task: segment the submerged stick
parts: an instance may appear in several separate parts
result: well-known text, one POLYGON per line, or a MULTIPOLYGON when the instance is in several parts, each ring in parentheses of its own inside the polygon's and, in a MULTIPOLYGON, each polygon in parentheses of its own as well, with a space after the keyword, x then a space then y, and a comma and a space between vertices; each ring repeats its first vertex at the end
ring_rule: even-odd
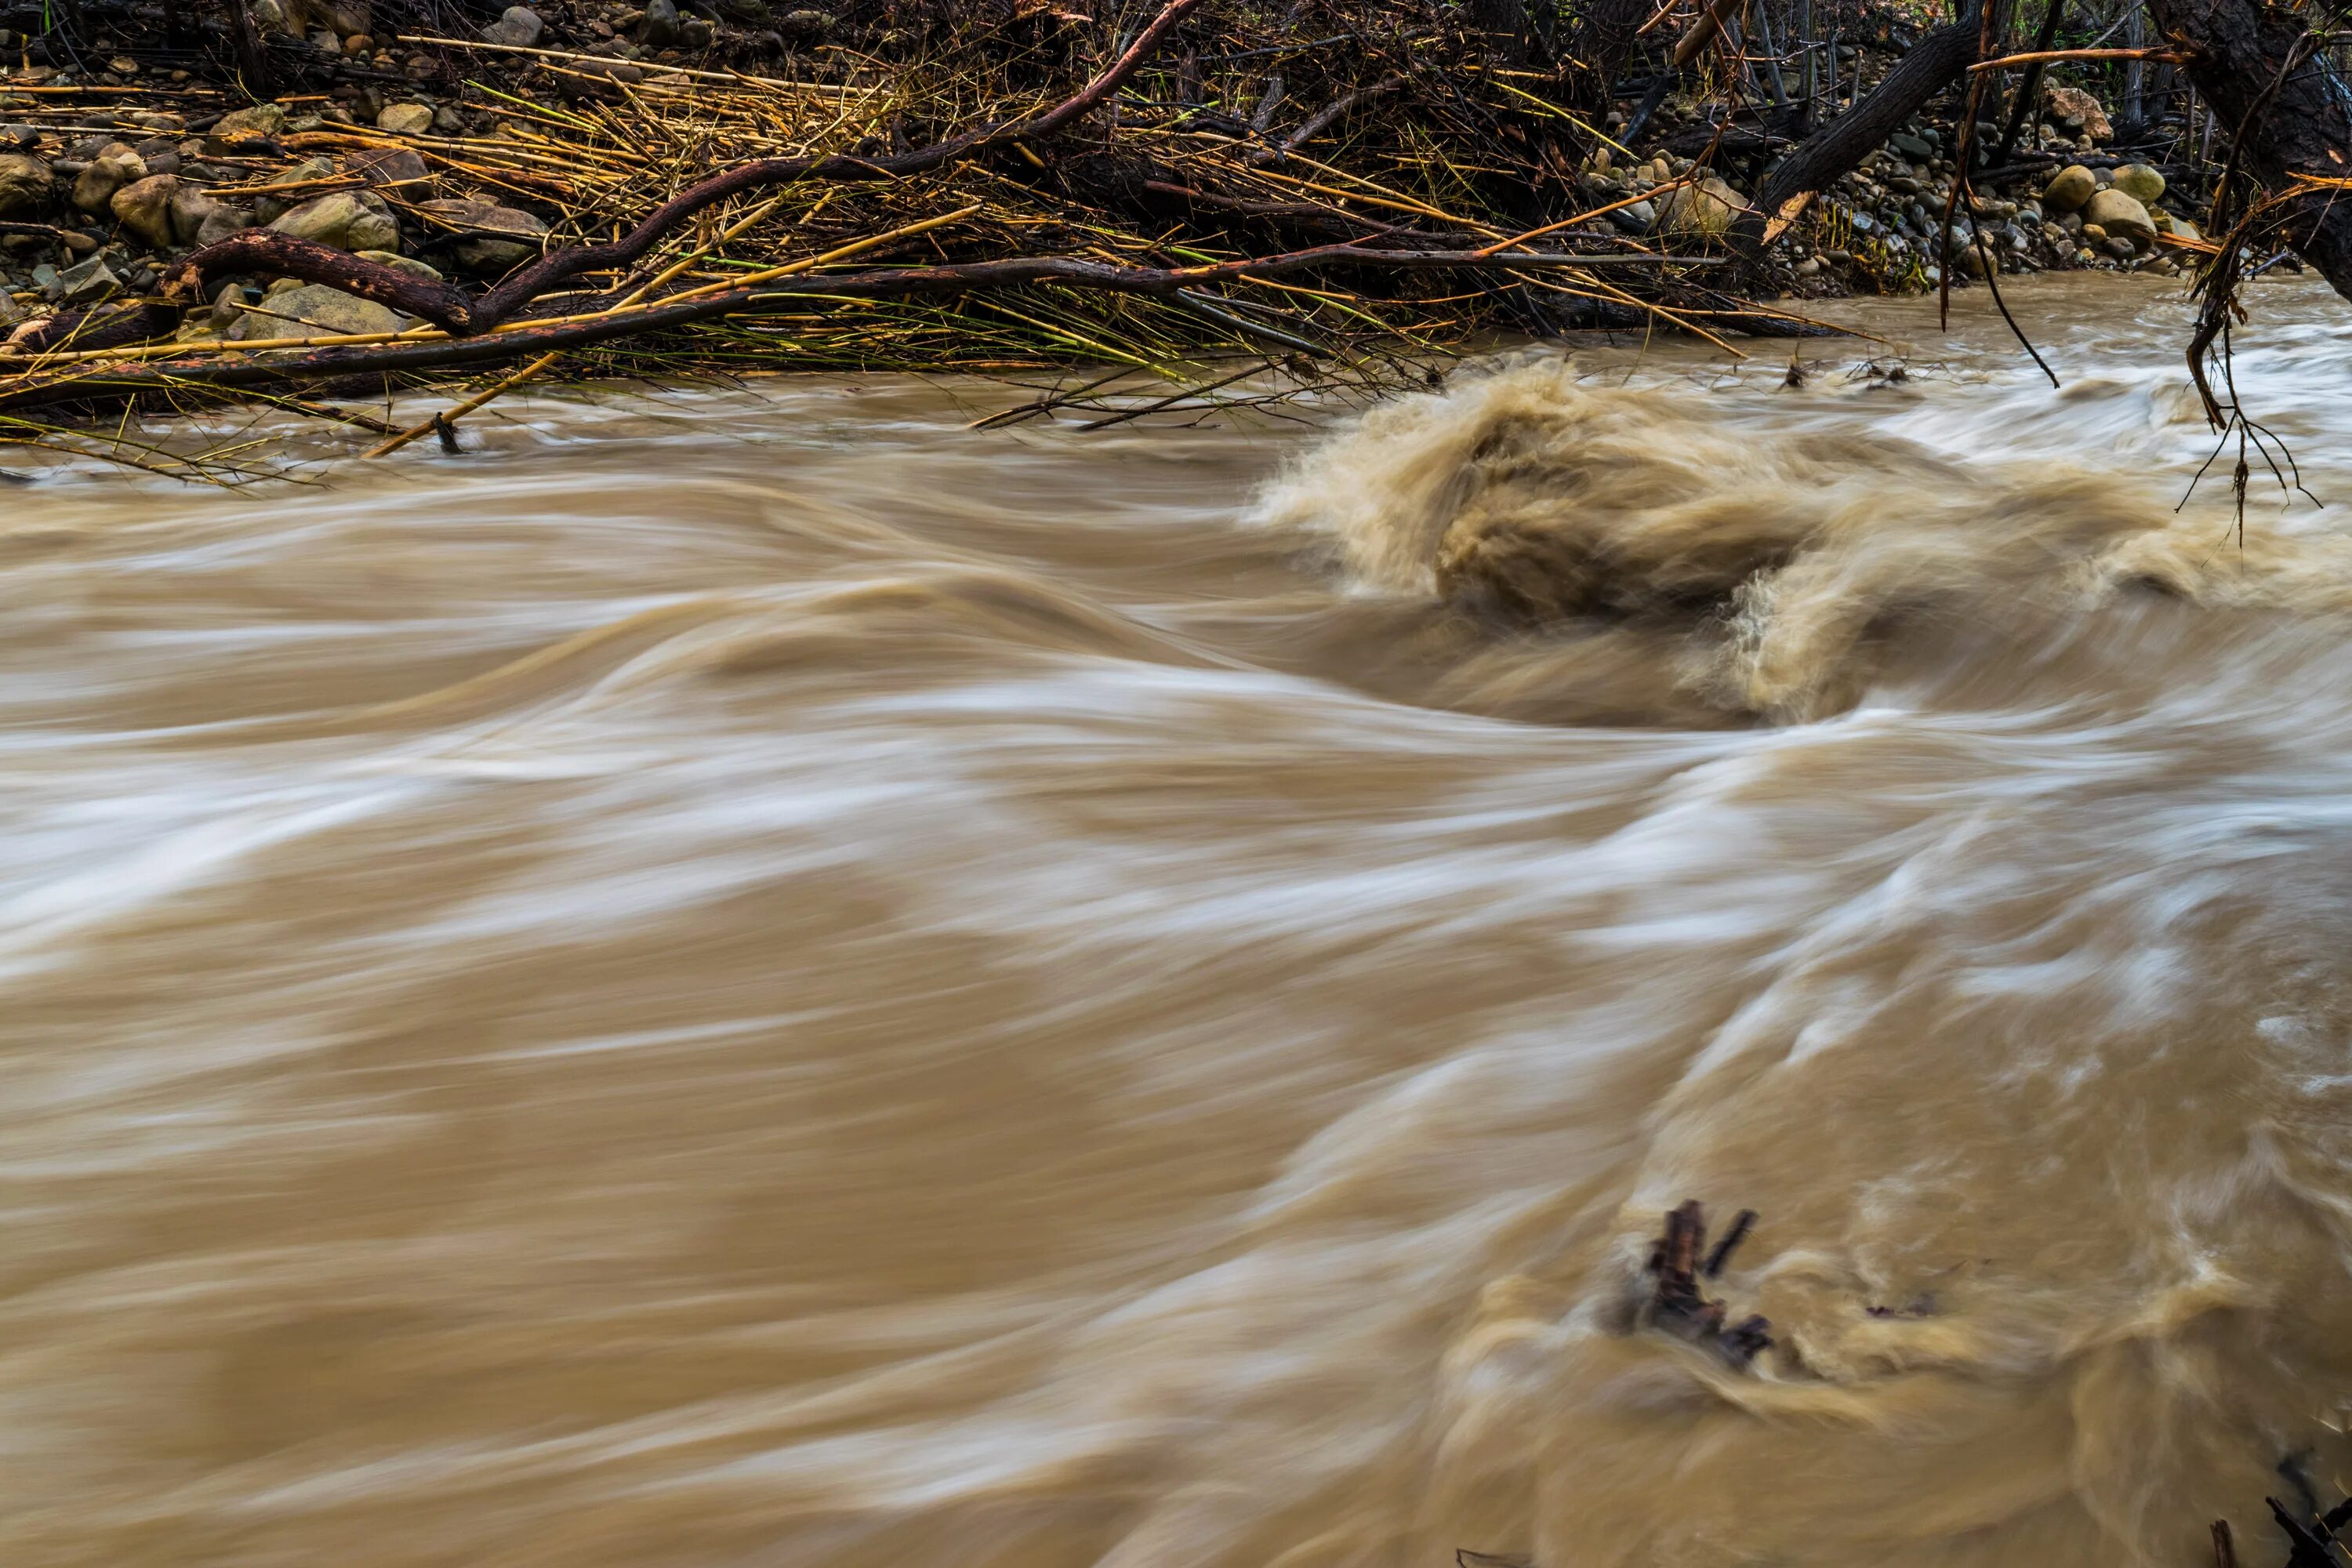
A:
POLYGON ((440 434, 446 446, 452 443, 451 428, 457 420, 478 410, 503 394, 525 383, 555 363, 562 356, 560 352, 547 353, 519 372, 463 403, 385 439, 360 455, 363 458, 382 458, 429 434, 440 434))

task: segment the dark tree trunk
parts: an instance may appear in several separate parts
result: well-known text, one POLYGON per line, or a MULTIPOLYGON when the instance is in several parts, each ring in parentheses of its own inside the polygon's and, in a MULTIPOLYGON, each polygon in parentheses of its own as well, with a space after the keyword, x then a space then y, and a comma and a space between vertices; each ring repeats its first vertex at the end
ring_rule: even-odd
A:
POLYGON ((1980 13, 1974 5, 1958 20, 1928 34, 1909 50, 1876 89, 1776 164, 1755 196, 1752 208, 1735 224, 1732 237, 1735 247, 1754 256, 1819 193, 1851 171, 1979 57, 1980 13))
POLYGON ((2352 187, 2318 185, 2293 194, 2298 174, 2337 182, 2352 178, 2352 113, 2298 12, 2268 9, 2252 0, 2149 0, 2159 31, 2193 46, 2196 57, 2184 67, 2194 88, 2218 119, 2223 139, 2237 137, 2236 163, 2279 197, 2280 237, 2346 298, 2352 299, 2352 187))
POLYGON ((231 37, 243 89, 258 100, 276 97, 278 88, 257 28, 253 21, 245 0, 229 0, 228 8, 231 37))

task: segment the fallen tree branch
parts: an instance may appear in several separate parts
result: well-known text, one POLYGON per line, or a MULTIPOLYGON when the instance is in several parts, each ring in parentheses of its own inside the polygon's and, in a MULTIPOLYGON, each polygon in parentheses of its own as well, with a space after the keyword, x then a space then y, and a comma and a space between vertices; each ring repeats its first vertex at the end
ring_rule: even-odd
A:
POLYGON ((1960 18, 1927 35, 1914 46, 1870 94, 1779 162, 1765 179, 1750 208, 1736 216, 1728 237, 1735 250, 1752 263, 1822 191, 1855 167, 1980 56, 1984 0, 1979 0, 1960 18))
POLYGON ((1394 90, 1406 83, 1403 75, 1391 75, 1384 79, 1338 97, 1274 145, 1257 150, 1246 160, 1251 166, 1283 160, 1292 150, 1309 142, 1340 118, 1363 102, 1394 90))

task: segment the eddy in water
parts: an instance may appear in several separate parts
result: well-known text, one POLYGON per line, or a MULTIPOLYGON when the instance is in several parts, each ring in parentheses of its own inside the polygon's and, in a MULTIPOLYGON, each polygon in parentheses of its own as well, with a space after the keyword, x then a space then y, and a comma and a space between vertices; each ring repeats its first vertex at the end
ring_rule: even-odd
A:
POLYGON ((1540 1565, 2201 1564, 2226 1517, 2250 1565, 2284 1555, 2263 1499, 2331 1505, 2352 1480, 2352 664, 2342 498, 2352 493, 2351 321, 2301 285, 2273 289, 2237 369, 2327 506, 2255 500, 2241 548, 2226 486, 2180 498, 2210 444, 2176 356, 2185 309, 2168 294, 2053 289, 2019 305, 2068 385, 2053 395, 1982 322, 1896 384, 1839 359, 1797 389, 1677 350, 1508 360, 1320 432, 971 433, 980 389, 863 381, 627 412, 541 403, 492 458, 436 462, 417 480, 216 501, 110 482, 56 487, 6 526, 0 624, 0 1554, 13 1564, 1439 1568, 1461 1551, 1540 1565), (1644 1325, 1662 1216, 1685 1200, 1761 1216, 1703 1294, 1770 1336, 1750 1358, 1644 1325))

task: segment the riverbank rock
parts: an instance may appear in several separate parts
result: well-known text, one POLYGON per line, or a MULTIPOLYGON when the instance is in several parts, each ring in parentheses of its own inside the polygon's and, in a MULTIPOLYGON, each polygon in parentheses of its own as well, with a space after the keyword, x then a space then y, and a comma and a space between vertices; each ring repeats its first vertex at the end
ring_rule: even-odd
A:
POLYGON ((538 14, 525 6, 512 5, 505 10, 498 21, 482 28, 479 36, 484 41, 514 47, 530 47, 537 45, 544 29, 543 21, 538 14))
POLYGON ((404 148, 372 148, 351 153, 345 163, 350 172, 361 174, 371 185, 398 191, 414 197, 419 187, 429 185, 433 177, 420 155, 404 148))
POLYGON ((88 305, 110 298, 122 290, 122 281, 108 266, 101 252, 57 272, 53 283, 46 291, 53 301, 64 305, 88 305))
POLYGON ((275 103, 262 103, 223 115, 213 127, 210 135, 233 140, 241 134, 274 137, 284 130, 289 114, 283 107, 275 103))
POLYGON ((408 324, 405 319, 384 306, 320 284, 305 284, 271 292, 260 307, 250 309, 226 335, 233 341, 250 341, 312 335, 396 332, 408 324))
POLYGON ((2070 212, 2081 208, 2099 188, 2095 173, 2080 163, 2070 165, 2059 171, 2043 188, 2041 198, 2045 208, 2061 212, 2070 212))
POLYGON ((77 208, 96 217, 110 215, 112 196, 122 186, 147 176, 144 162, 125 149, 104 153, 90 162, 76 178, 70 199, 77 208))
POLYGON ((388 250, 364 250, 357 253, 359 258, 426 280, 437 282, 445 280, 442 273, 425 262, 388 250))
POLYGON ((2110 187, 2095 194, 2084 209, 2086 226, 2096 226, 2112 237, 2124 238, 2142 247, 2154 244, 2156 227, 2145 205, 2117 187, 2110 187))
POLYGON ((347 250, 395 249, 400 237, 397 224, 381 200, 371 193, 338 190, 286 211, 268 225, 271 229, 347 250))
POLYGON ((47 206, 50 199, 55 177, 49 165, 38 158, 18 153, 0 154, 0 217, 17 218, 37 214, 47 206))
POLYGON ((2050 86, 2044 90, 2044 104, 2050 118, 2075 135, 2098 142, 2105 142, 2113 139, 2112 125, 2097 100, 2086 90, 2074 87, 2050 86))
POLYGON ((434 123, 435 108, 428 104, 415 102, 403 102, 387 105, 375 117, 376 128, 394 134, 408 135, 421 135, 430 131, 434 123))
POLYGON ((250 210, 204 196, 202 209, 196 212, 197 229, 191 243, 198 247, 210 244, 231 234, 254 226, 255 217, 250 210))
POLYGON ((149 247, 161 249, 175 244, 172 204, 180 188, 180 180, 172 174, 156 174, 123 185, 111 195, 110 208, 117 220, 149 247))
POLYGON ((1707 176, 1696 184, 1680 187, 1669 194, 1660 207, 1659 226, 1665 232, 1719 238, 1727 233, 1739 212, 1745 209, 1745 200, 1737 190, 1717 177, 1707 176))
POLYGON ((2166 187, 2165 179, 2159 172, 2146 163, 2130 163, 2118 168, 2113 174, 2113 188, 2123 192, 2149 208, 2161 197, 2166 187))
POLYGON ((823 43, 834 29, 836 21, 831 13, 814 8, 795 8, 786 12, 777 20, 776 30, 782 41, 791 47, 806 48, 823 43))
POLYGON ((533 215, 478 199, 447 198, 421 203, 419 208, 466 232, 452 247, 457 260, 467 269, 478 272, 502 272, 541 255, 549 226, 533 215))
POLYGON ((647 0, 638 25, 638 43, 641 47, 650 50, 668 47, 677 40, 679 31, 679 16, 673 0, 647 0))

